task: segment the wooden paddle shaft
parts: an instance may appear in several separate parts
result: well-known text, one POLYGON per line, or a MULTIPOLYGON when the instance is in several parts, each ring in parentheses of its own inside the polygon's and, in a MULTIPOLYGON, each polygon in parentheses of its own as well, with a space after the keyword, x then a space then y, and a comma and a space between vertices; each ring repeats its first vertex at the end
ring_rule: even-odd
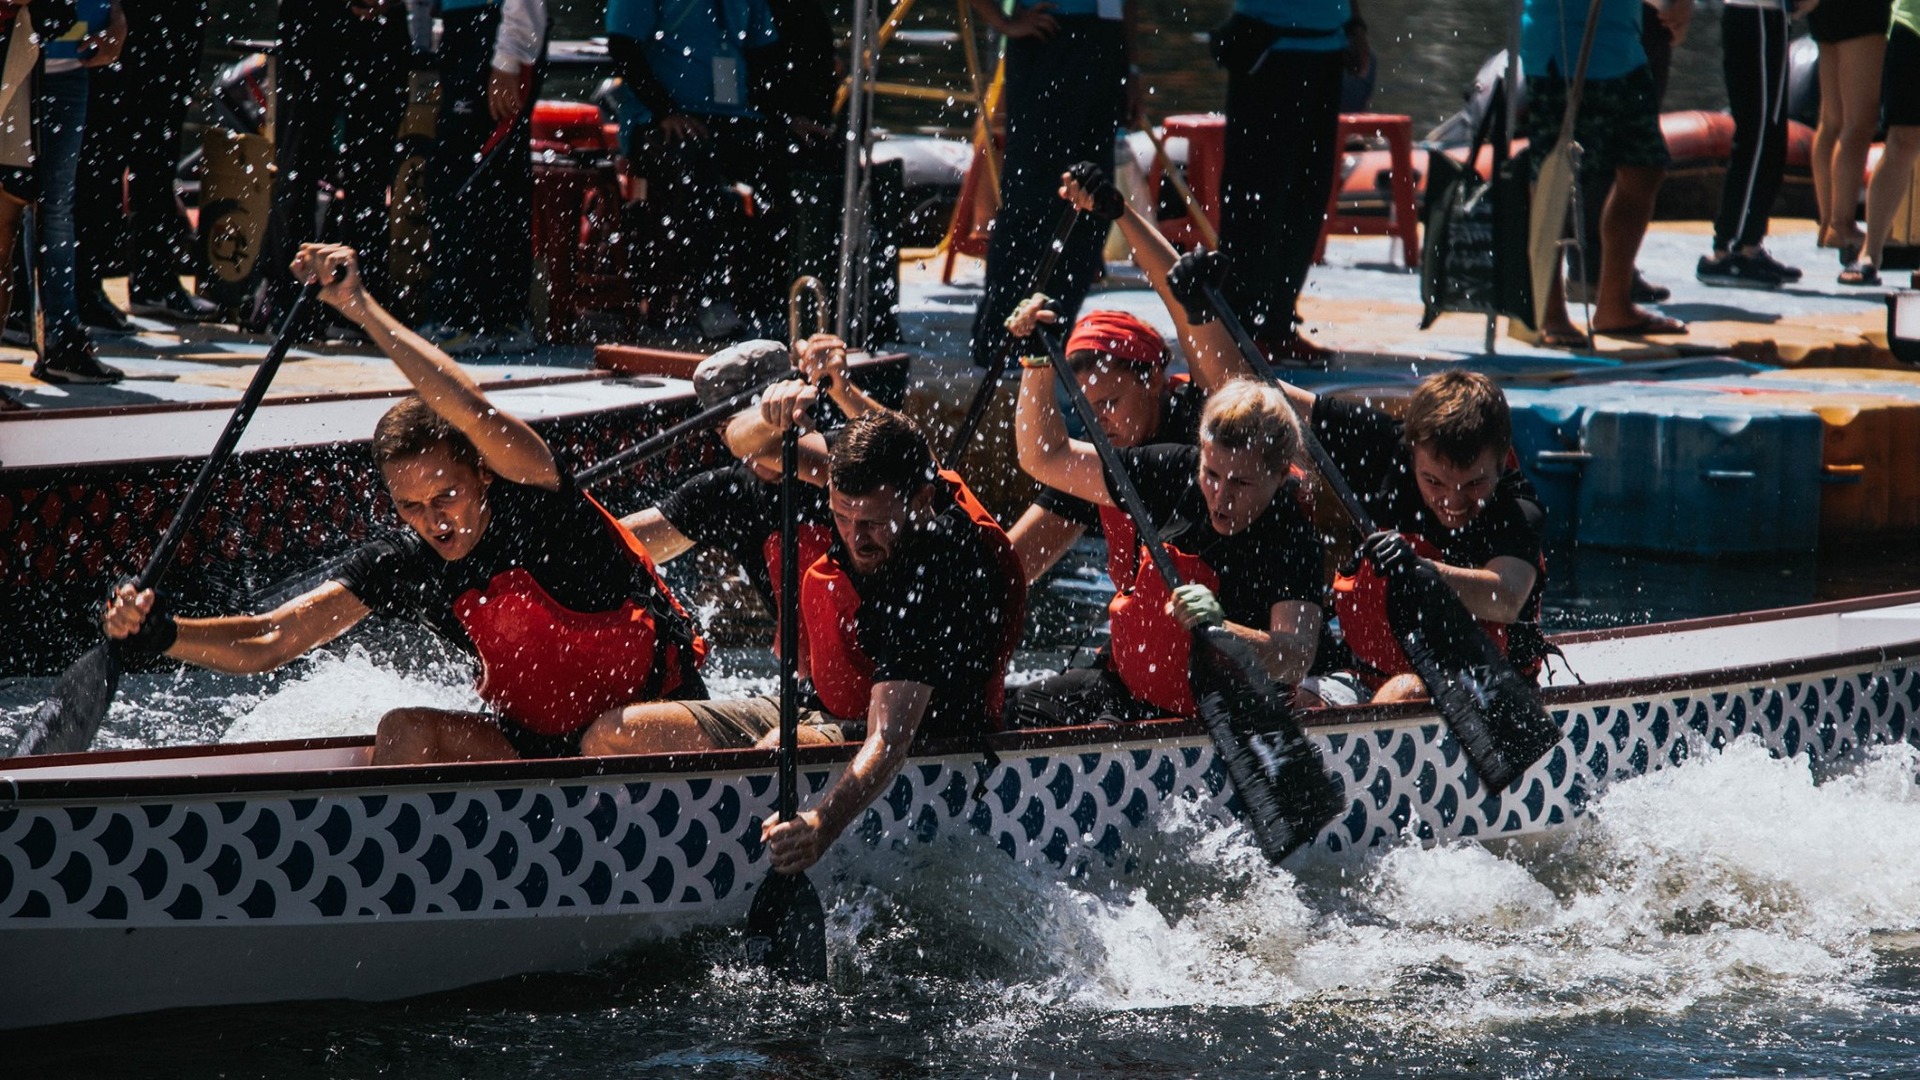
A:
MULTIPOLYGON (((996 386, 1005 373, 1017 343, 1010 335, 1003 343, 992 366, 985 371, 967 412, 942 464, 943 468, 956 470, 983 418, 996 386)), ((1029 294, 1044 290, 1051 277, 1070 235, 1078 221, 1079 211, 1071 205, 1061 212, 1045 255, 1035 274, 1029 294)))

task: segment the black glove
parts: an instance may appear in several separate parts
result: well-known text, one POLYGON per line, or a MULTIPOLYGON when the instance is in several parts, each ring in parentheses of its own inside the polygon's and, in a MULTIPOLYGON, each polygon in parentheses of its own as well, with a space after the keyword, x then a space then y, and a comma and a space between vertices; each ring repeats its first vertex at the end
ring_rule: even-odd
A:
POLYGON ((1093 200, 1092 213, 1109 221, 1115 221, 1123 216, 1125 209, 1125 200, 1103 171, 1093 163, 1084 161, 1072 165, 1068 171, 1069 175, 1093 200))
POLYGON ((1230 260, 1221 252, 1200 250, 1184 254, 1178 259, 1168 275, 1168 289, 1182 306, 1190 323, 1199 326, 1213 321, 1215 314, 1204 289, 1211 285, 1217 292, 1222 286, 1230 268, 1230 260))
POLYGON ((1414 566, 1418 556, 1405 536, 1397 530, 1383 530, 1369 535, 1361 545, 1361 553, 1374 566, 1377 573, 1386 578, 1390 578, 1406 572, 1414 566))
POLYGON ((178 628, 165 592, 155 589, 152 608, 144 615, 139 631, 117 642, 121 647, 137 655, 158 656, 164 654, 177 640, 178 628))

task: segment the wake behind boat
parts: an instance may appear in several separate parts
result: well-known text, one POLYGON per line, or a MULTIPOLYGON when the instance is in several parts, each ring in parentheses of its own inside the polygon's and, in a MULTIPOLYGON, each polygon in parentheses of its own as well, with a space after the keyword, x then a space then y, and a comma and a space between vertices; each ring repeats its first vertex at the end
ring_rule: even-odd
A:
MULTIPOLYGON (((15 758, 0 776, 0 942, 17 975, 0 992, 0 1025, 14 1029, 176 1007, 334 998, 388 1000, 525 973, 583 969, 645 941, 739 921, 766 871, 758 826, 774 806, 773 757, 765 751, 372 768, 365 738, 15 758)), ((1547 704, 1567 738, 1504 793, 1484 790, 1440 718, 1418 705, 1323 710, 1306 718, 1308 732, 1345 789, 1346 809, 1314 841, 1318 858, 1345 857, 1409 834, 1425 842, 1520 837, 1570 825, 1608 783, 1683 764, 1692 754, 1751 735, 1776 755, 1834 764, 1872 745, 1913 741, 1920 706, 1920 592, 1556 637, 1583 685, 1546 688, 1547 704)), ((1197 800, 1218 815, 1232 810, 1211 743, 1195 722, 1166 720, 1124 727, 1059 728, 994 736, 1001 763, 988 774, 973 746, 926 745, 854 827, 866 846, 926 844, 977 836, 1024 864, 1070 876, 1092 863, 1123 866, 1170 805, 1197 800)), ((801 774, 806 793, 820 793, 855 750, 845 744, 803 751, 801 774)))

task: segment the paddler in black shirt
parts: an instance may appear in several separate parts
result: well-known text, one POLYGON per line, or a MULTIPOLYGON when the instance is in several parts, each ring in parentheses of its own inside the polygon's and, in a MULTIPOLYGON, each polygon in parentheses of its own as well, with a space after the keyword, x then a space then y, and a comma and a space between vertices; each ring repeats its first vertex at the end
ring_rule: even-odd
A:
MULTIPOLYGON (((1105 515, 1114 524, 1126 522, 1124 537, 1109 527, 1109 551, 1127 556, 1110 606, 1112 641, 1099 668, 1071 670, 1021 689, 1008 712, 1011 726, 1038 727, 1195 714, 1196 705, 1187 679, 1192 628, 1219 624, 1251 645, 1274 679, 1293 685, 1305 675, 1315 655, 1322 619, 1322 553, 1290 465, 1302 446, 1297 423, 1280 390, 1249 379, 1235 379, 1211 395, 1200 419, 1198 446, 1159 445, 1118 451, 1185 584, 1171 592, 1123 516, 1105 515)), ((1015 429, 1020 464, 1035 480, 1109 509, 1119 502, 1094 446, 1068 437, 1045 357, 1024 358, 1015 429)))
POLYGON ((1335 580, 1335 602, 1343 637, 1357 664, 1353 670, 1314 678, 1306 688, 1328 704, 1420 700, 1428 696, 1387 622, 1384 581, 1376 568, 1402 559, 1425 558, 1524 674, 1536 670, 1547 647, 1536 626, 1545 579, 1541 542, 1545 510, 1511 455, 1511 418, 1504 394, 1488 377, 1475 372, 1451 371, 1428 377, 1415 390, 1403 422, 1360 404, 1317 395, 1288 384, 1286 392, 1382 530, 1364 541, 1359 567, 1335 580))
MULTIPOLYGON (((816 706, 802 711, 801 744, 859 738, 862 748, 816 805, 764 829, 778 871, 795 874, 812 865, 891 781, 917 738, 974 737, 999 724, 1005 668, 1022 629, 1026 587, 1006 536, 954 473, 937 472, 925 437, 911 419, 877 408, 852 420, 833 443, 828 466, 829 498, 835 533, 831 547, 802 574, 798 603, 808 648, 801 666, 816 706)), ((582 741, 592 754, 695 751, 776 743, 779 713, 778 700, 765 697, 734 701, 674 702, 634 706, 596 722, 582 741)), ((795 391, 785 423, 804 422, 812 387, 795 391)))
POLYGON ((263 615, 173 619, 152 593, 122 587, 105 615, 107 634, 141 650, 234 674, 268 672, 333 639, 373 613, 417 619, 480 659, 480 694, 491 710, 483 714, 414 707, 391 710, 380 721, 372 763, 401 764, 577 754, 580 734, 598 715, 635 701, 667 696, 705 696, 694 667, 706 650, 639 544, 560 470, 548 445, 525 423, 498 410, 447 355, 406 328, 365 293, 351 248, 304 244, 291 269, 299 282, 330 281, 319 294, 387 354, 418 391, 383 415, 372 440, 373 455, 398 515, 412 530, 362 547, 334 579, 263 615))

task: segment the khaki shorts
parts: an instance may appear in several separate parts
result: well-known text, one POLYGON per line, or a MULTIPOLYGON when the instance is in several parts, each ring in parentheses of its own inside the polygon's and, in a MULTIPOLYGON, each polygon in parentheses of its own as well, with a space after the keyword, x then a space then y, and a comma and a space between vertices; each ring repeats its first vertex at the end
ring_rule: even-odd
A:
MULTIPOLYGON (((767 734, 778 729, 780 720, 779 697, 763 695, 745 699, 686 701, 680 703, 692 713, 704 734, 720 749, 751 748, 767 734)), ((863 726, 841 721, 819 710, 802 707, 799 711, 799 723, 816 729, 831 742, 854 741, 864 736, 863 726)))

